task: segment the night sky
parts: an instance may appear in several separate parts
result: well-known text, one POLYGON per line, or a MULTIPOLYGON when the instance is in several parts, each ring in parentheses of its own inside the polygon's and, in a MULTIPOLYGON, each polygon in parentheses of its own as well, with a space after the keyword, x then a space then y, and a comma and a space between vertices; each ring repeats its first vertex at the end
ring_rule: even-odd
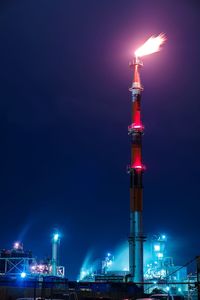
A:
POLYGON ((182 264, 200 254, 199 230, 200 226, 200 190, 199 186, 200 170, 200 96, 200 0, 166 0, 100 0, 22 0, 17 1, 1 0, 0 9, 0 172, 1 181, 0 188, 1 209, 0 248, 10 248, 15 240, 22 240, 26 249, 31 249, 38 259, 51 254, 51 234, 54 228, 59 228, 63 236, 61 246, 61 261, 66 267, 67 276, 71 279, 75 279, 88 251, 93 250, 94 258, 103 256, 107 251, 111 251, 122 242, 126 241, 129 233, 129 177, 126 173, 126 167, 130 161, 130 139, 127 134, 127 127, 130 123, 131 96, 128 90, 131 84, 132 72, 128 66, 135 49, 153 34, 166 33, 168 39, 162 51, 144 58, 144 67, 141 74, 144 88, 142 99, 143 121, 145 128, 143 153, 146 170, 144 178, 144 232, 149 236, 155 233, 163 233, 168 234, 176 264, 182 264))

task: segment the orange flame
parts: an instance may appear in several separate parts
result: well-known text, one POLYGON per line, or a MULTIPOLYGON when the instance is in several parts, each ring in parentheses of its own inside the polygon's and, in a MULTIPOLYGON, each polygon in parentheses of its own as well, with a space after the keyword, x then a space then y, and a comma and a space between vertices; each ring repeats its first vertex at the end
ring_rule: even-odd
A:
POLYGON ((160 51, 160 47, 166 40, 166 38, 165 34, 162 33, 157 36, 152 36, 139 48, 135 51, 135 55, 136 57, 140 57, 154 53, 160 51))

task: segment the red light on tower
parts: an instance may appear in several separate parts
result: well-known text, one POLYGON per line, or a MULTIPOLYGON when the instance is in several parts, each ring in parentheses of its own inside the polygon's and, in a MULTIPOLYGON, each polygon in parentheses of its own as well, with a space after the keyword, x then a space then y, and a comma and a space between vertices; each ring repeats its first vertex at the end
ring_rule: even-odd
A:
POLYGON ((141 131, 142 133, 144 131, 144 127, 143 124, 139 123, 132 123, 132 124, 128 126, 128 133, 131 134, 133 132, 141 131))
POLYGON ((142 124, 138 124, 134 123, 133 125, 133 129, 140 129, 140 130, 144 129, 144 126, 142 124))
POLYGON ((132 166, 131 165, 131 169, 133 169, 137 171, 145 171, 146 170, 146 166, 141 164, 137 164, 132 166))

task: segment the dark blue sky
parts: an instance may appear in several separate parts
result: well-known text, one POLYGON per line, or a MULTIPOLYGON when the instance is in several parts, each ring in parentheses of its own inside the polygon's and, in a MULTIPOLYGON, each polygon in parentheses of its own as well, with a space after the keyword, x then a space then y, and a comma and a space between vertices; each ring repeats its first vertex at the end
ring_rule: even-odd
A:
POLYGON ((62 247, 62 262, 67 266, 67 275, 74 279, 88 250, 92 248, 97 258, 127 239, 129 232, 129 178, 126 172, 126 166, 129 162, 130 141, 126 131, 130 121, 131 99, 127 88, 131 86, 132 73, 128 66, 134 50, 152 34, 166 33, 168 40, 163 51, 145 58, 142 73, 142 81, 145 88, 142 100, 143 122, 145 126, 144 145, 144 162, 147 168, 144 181, 144 231, 149 235, 159 232, 167 233, 174 244, 174 254, 177 263, 184 263, 200 252, 199 230, 200 192, 199 186, 200 168, 200 117, 199 77, 200 63, 200 5, 199 1, 169 0, 137 0, 133 1, 105 0, 98 1, 92 0, 78 1, 28 0, 0 2, 0 171, 1 183, 0 187, 1 211, 0 248, 9 248, 14 240, 19 239, 40 258, 50 253, 50 235, 54 227, 58 227, 63 234, 62 247))

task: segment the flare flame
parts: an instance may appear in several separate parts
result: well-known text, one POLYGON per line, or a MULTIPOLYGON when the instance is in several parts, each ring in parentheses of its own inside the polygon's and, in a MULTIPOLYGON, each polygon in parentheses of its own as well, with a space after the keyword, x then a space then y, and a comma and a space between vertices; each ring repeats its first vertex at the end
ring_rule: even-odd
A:
POLYGON ((164 33, 162 33, 157 36, 152 36, 139 48, 135 51, 135 55, 136 57, 140 57, 154 53, 160 51, 160 46, 166 41, 166 37, 164 33))

